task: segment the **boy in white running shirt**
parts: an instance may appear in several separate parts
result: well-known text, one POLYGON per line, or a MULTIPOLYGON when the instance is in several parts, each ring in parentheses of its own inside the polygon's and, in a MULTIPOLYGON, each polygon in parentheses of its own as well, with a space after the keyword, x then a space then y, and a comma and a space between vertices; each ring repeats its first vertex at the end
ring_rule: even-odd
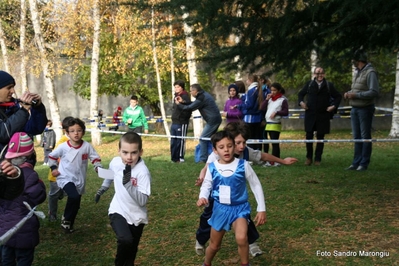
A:
POLYGON ((139 243, 144 227, 148 222, 148 218, 146 205, 151 191, 151 176, 149 171, 141 157, 143 153, 141 137, 137 133, 131 132, 127 132, 121 138, 119 142, 119 156, 113 158, 108 167, 114 172, 114 181, 115 193, 109 208, 109 216, 111 225, 116 235, 117 241, 117 251, 115 259, 115 265, 134 265, 139 243))
POLYGON ((85 190, 88 161, 90 160, 93 165, 96 172, 97 172, 98 167, 102 167, 100 157, 91 144, 82 139, 85 133, 85 123, 78 118, 73 118, 66 121, 66 126, 65 130, 69 140, 61 144, 49 154, 49 165, 53 176, 57 178, 57 185, 64 190, 68 197, 61 223, 61 226, 66 233, 71 233, 74 231, 73 226, 80 207, 82 194, 84 194, 85 190))
POLYGON ((246 160, 234 158, 234 152, 235 144, 233 135, 226 131, 219 131, 211 137, 214 152, 219 156, 218 160, 209 164, 204 180, 202 184, 197 206, 202 206, 207 205, 209 196, 214 199, 213 214, 208 222, 211 227, 210 243, 205 252, 205 260, 203 266, 210 266, 213 259, 220 248, 223 237, 226 231, 233 229, 234 231, 242 266, 249 266, 249 248, 247 232, 248 230, 248 223, 251 210, 248 200, 248 193, 246 185, 247 180, 258 204, 257 210, 257 214, 254 220, 259 225, 266 223, 266 206, 262 186, 256 174, 246 160))

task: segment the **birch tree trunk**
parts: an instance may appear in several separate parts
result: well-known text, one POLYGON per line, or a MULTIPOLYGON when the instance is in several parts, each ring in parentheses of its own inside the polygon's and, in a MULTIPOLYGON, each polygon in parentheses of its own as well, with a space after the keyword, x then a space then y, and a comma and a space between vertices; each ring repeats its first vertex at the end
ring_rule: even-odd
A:
POLYGON ((318 56, 316 50, 312 49, 311 54, 310 61, 311 59, 311 79, 313 79, 313 74, 315 69, 317 65, 318 60, 318 56))
POLYGON ((395 79, 396 77, 395 84, 395 92, 393 106, 392 122, 390 131, 389 136, 393 138, 398 138, 399 136, 399 52, 397 52, 396 74, 395 79))
POLYGON ((25 46, 26 32, 26 0, 21 0, 21 9, 20 30, 20 53, 21 59, 20 70, 21 90, 22 93, 28 90, 27 85, 26 63, 26 50, 25 46))
MULTIPOLYGON (((90 107, 91 113, 93 117, 98 113, 98 81, 100 45, 100 26, 101 20, 100 22, 99 0, 93 0, 93 13, 94 25, 93 44, 93 48, 91 66, 90 89, 91 87, 90 103, 90 107)), ((93 146, 101 145, 101 133, 97 127, 94 127, 91 132, 92 142, 93 146)))
POLYGON ((174 57, 173 38, 173 29, 172 20, 172 16, 173 15, 169 14, 169 26, 170 44, 170 51, 171 77, 171 100, 173 104, 174 98, 174 85, 173 85, 175 81, 174 61, 174 57))
MULTIPOLYGON (((31 16, 31 18, 33 25, 35 36, 34 38, 40 54, 40 58, 43 74, 44 84, 50 106, 50 111, 53 124, 57 125, 61 125, 59 107, 55 93, 52 74, 50 65, 45 48, 44 41, 40 25, 40 20, 36 4, 36 0, 29 0, 31 16)), ((56 126, 54 129, 58 140, 62 135, 62 129, 56 126)))
POLYGON ((160 108, 164 127, 166 135, 170 135, 169 127, 168 126, 166 119, 166 115, 164 106, 164 102, 162 92, 161 81, 160 77, 158 61, 157 56, 156 45, 155 24, 154 16, 154 12, 153 7, 151 11, 152 32, 152 42, 153 58, 156 72, 157 82, 158 92, 160 104, 160 108))
MULTIPOLYGON (((238 29, 234 30, 236 31, 235 35, 233 35, 235 45, 238 45, 241 39, 241 33, 238 29)), ((242 74, 241 76, 242 68, 240 64, 235 74, 235 81, 241 80, 242 78, 242 74)), ((242 17, 242 6, 243 6, 241 2, 238 2, 237 5, 237 11, 236 16, 238 17, 242 17)), ((234 61, 237 62, 240 60, 240 56, 238 54, 236 57, 235 55, 234 61)))
MULTIPOLYGON (((184 25, 184 31, 186 38, 186 53, 188 64, 189 75, 189 79, 190 85, 193 84, 198 83, 197 71, 197 67, 195 59, 195 51, 194 40, 192 36, 192 29, 185 21, 183 27, 184 25)), ((192 113, 193 119, 193 123, 194 137, 199 138, 203 129, 203 121, 200 113, 197 109, 192 113)), ((184 22, 189 15, 187 12, 183 14, 183 20, 184 22)), ((181 8, 184 12, 185 8, 186 7, 182 6, 181 8)), ((192 96, 192 100, 194 100, 193 98, 192 96)))
POLYGON ((8 59, 7 48, 5 40, 5 35, 3 30, 1 20, 0 23, 0 44, 2 53, 3 63, 3 67, 4 71, 8 72, 9 74, 9 66, 8 59))

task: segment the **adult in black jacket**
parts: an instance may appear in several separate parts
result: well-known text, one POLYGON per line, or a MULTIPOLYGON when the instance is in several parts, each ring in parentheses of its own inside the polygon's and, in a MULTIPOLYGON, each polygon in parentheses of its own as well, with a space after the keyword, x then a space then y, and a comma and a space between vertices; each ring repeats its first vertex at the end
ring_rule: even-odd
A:
MULTIPOLYGON (((305 117, 304 121, 306 136, 306 140, 312 140, 315 132, 317 140, 323 140, 325 135, 326 134, 330 133, 330 120, 338 108, 342 97, 340 93, 335 88, 333 84, 325 79, 325 73, 323 68, 317 67, 314 71, 314 79, 306 83, 305 85, 298 94, 298 103, 305 111, 305 117), (305 96, 307 97, 305 102, 305 96)), ((314 165, 320 165, 322 158, 324 143, 316 143, 316 148, 314 156, 314 165)), ((313 143, 306 143, 306 158, 305 165, 311 165, 313 162, 313 143)))
POLYGON ((192 84, 190 87, 190 92, 192 96, 196 98, 195 101, 188 105, 185 105, 185 103, 181 97, 176 97, 175 102, 180 109, 183 110, 193 111, 198 109, 202 117, 206 122, 206 123, 200 137, 200 162, 206 163, 208 156, 208 144, 209 140, 204 140, 204 138, 210 138, 218 129, 222 121, 221 115, 217 105, 213 97, 209 93, 204 91, 199 84, 192 84))
MULTIPOLYGON (((184 162, 185 148, 186 139, 190 117, 192 112, 189 110, 183 110, 177 107, 177 105, 174 101, 172 108, 172 115, 171 136, 173 136, 170 143, 171 159, 172 162, 177 163, 184 162)), ((185 105, 191 104, 190 96, 185 89, 185 84, 183 80, 178 80, 174 83, 175 95, 175 100, 177 97, 181 97, 185 105)))
MULTIPOLYGON (((47 121, 46 110, 41 101, 41 96, 37 94, 28 92, 24 92, 20 98, 18 99, 13 98, 15 82, 14 78, 8 73, 4 71, 0 71, 0 151, 2 151, 9 142, 12 136, 16 132, 24 132, 32 137, 35 135, 40 135, 46 127, 47 121)), ((2 154, 2 159, 4 156, 4 151, 2 154)))

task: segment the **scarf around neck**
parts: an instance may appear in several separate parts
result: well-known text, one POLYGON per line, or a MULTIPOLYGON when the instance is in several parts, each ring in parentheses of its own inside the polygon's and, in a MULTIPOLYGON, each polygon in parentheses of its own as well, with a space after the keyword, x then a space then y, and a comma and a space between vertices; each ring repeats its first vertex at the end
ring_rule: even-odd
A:
POLYGON ((275 101, 284 95, 280 94, 282 93, 277 93, 277 94, 271 97, 272 101, 275 101))

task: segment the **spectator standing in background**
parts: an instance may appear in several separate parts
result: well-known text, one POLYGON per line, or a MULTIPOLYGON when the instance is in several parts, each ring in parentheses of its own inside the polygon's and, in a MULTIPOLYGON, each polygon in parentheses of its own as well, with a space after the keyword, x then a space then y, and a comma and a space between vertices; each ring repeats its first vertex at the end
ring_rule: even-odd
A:
MULTIPOLYGON (((333 83, 330 82, 325 79, 325 73, 323 68, 317 67, 314 71, 314 79, 306 83, 298 94, 298 103, 305 111, 305 116, 304 123, 306 135, 306 140, 312 140, 316 131, 316 140, 323 140, 325 135, 330 133, 330 120, 333 116, 334 112, 338 109, 342 96, 335 88, 333 83), (307 97, 305 102, 305 96, 307 97)), ((324 146, 324 142, 317 142, 314 157, 314 165, 318 166, 321 163, 324 146)), ((310 166, 313 162, 313 143, 306 143, 306 158, 305 165, 310 166)))
POLYGON ((196 98, 195 101, 190 104, 186 105, 184 100, 180 96, 176 97, 175 102, 178 108, 182 110, 193 111, 198 109, 201 114, 202 118, 206 121, 206 125, 205 125, 200 137, 200 162, 205 163, 208 157, 208 144, 209 140, 204 140, 204 138, 210 138, 218 129, 222 121, 221 115, 219 110, 213 97, 207 92, 203 90, 199 84, 192 84, 190 87, 190 92, 193 97, 196 98))
POLYGON ((238 88, 236 84, 230 84, 228 88, 229 99, 226 102, 224 108, 223 116, 226 117, 226 121, 227 123, 242 120, 243 116, 242 112, 237 108, 234 107, 243 103, 239 97, 238 90, 238 88))
MULTIPOLYGON (((367 56, 364 50, 360 49, 355 51, 352 62, 356 69, 356 73, 353 77, 351 90, 344 94, 344 99, 349 99, 349 103, 352 107, 351 112, 351 119, 353 139, 371 139, 372 120, 375 112, 375 100, 379 94, 379 86, 378 77, 376 71, 370 63, 368 63, 367 56)), ((372 142, 355 142, 354 147, 354 157, 351 165, 346 170, 352 170, 363 171, 367 170, 369 164, 371 159, 372 147, 372 142)))
MULTIPOLYGON (((171 160, 172 162, 177 163, 184 162, 184 158, 186 146, 186 139, 188 128, 189 123, 192 111, 188 110, 183 110, 177 107, 176 101, 174 102, 172 108, 172 120, 171 131, 170 133, 172 137, 170 142, 171 160)), ((184 103, 182 104, 187 105, 191 104, 190 96, 185 89, 185 83, 181 80, 177 80, 174 84, 175 94, 175 98, 180 97, 184 103)))
MULTIPOLYGON (((262 104, 261 109, 266 111, 265 117, 266 123, 264 134, 265 139, 268 139, 268 135, 271 140, 278 140, 280 135, 281 129, 282 128, 281 121, 282 117, 288 115, 289 111, 287 98, 284 96, 285 92, 284 88, 282 87, 280 83, 274 83, 270 85, 271 89, 271 93, 266 96, 266 98, 262 104)), ((279 143, 272 143, 272 155, 280 159, 280 147, 279 143)), ((279 166, 279 163, 275 162, 267 162, 264 166, 279 166)), ((269 145, 267 142, 264 146, 264 152, 268 153, 269 149, 269 145)))
POLYGON ((109 128, 111 130, 113 130, 118 131, 120 122, 120 117, 122 114, 122 107, 118 106, 115 110, 115 112, 113 114, 113 118, 112 122, 117 125, 114 126, 109 128))
MULTIPOLYGON (((248 90, 245 96, 245 100, 241 103, 243 104, 236 106, 243 112, 244 116, 243 120, 250 128, 251 135, 250 138, 256 140, 263 139, 263 128, 261 127, 261 123, 264 118, 262 110, 259 109, 264 99, 263 96, 263 92, 258 82, 259 78, 256 74, 249 74, 247 81, 248 86, 248 90)), ((261 144, 248 144, 251 148, 261 150, 262 146, 261 144)))
POLYGON ((48 120, 46 127, 42 135, 41 142, 40 144, 44 151, 44 160, 43 165, 48 165, 48 155, 51 153, 55 146, 56 142, 56 136, 55 132, 52 128, 52 126, 53 124, 51 120, 48 120))

